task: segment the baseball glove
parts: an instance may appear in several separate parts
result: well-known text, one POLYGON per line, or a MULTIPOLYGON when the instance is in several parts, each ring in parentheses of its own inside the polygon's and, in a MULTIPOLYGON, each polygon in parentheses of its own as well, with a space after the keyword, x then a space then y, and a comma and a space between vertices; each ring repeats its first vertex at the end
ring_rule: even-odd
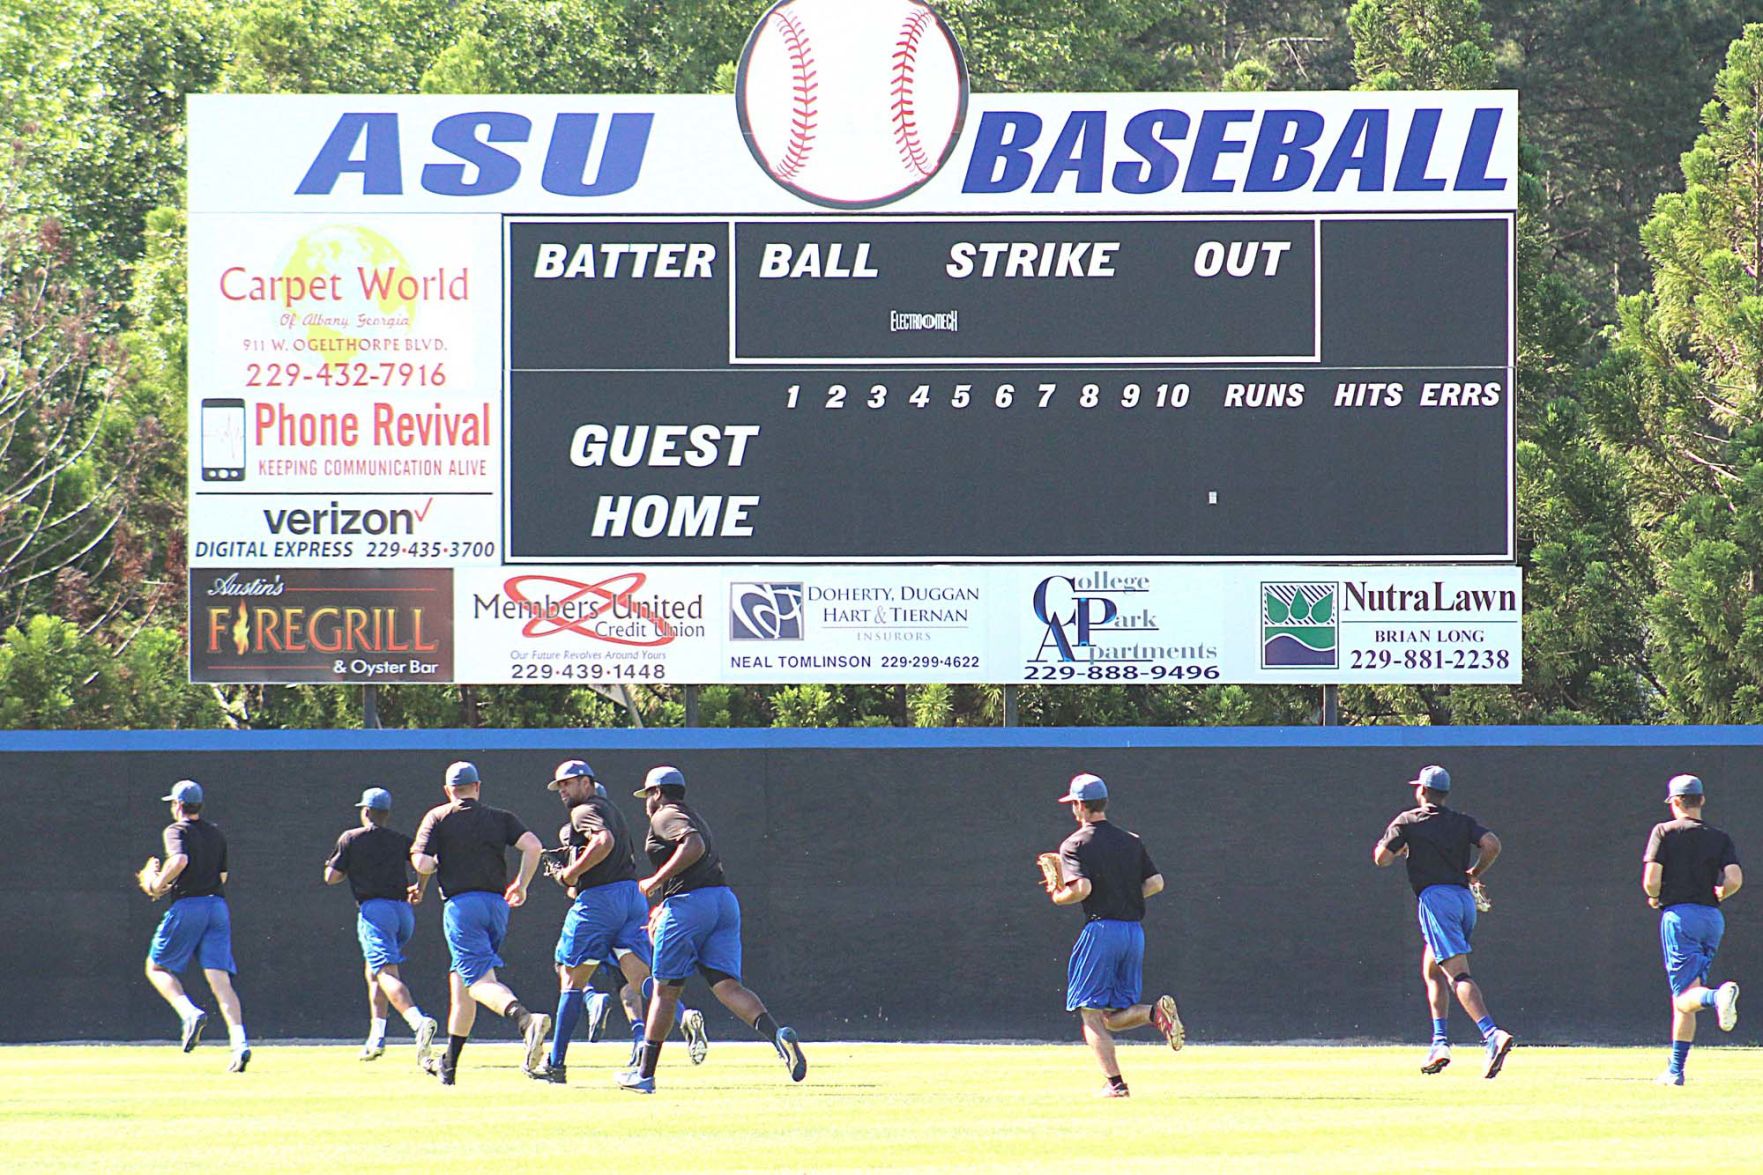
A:
POLYGON ((1049 895, 1054 893, 1061 884, 1060 858, 1057 853, 1045 852, 1037 855, 1036 862, 1041 874, 1043 887, 1049 895))
POLYGON ((151 898, 157 901, 158 895, 154 891, 153 886, 160 869, 160 860, 156 857, 150 857, 135 874, 138 887, 151 898))
POLYGON ((570 862, 573 851, 566 847, 544 850, 541 854, 542 869, 545 875, 563 884, 562 874, 570 862))
POLYGON ((1470 883, 1470 891, 1477 911, 1486 913, 1492 909, 1492 903, 1483 882, 1478 879, 1470 883))

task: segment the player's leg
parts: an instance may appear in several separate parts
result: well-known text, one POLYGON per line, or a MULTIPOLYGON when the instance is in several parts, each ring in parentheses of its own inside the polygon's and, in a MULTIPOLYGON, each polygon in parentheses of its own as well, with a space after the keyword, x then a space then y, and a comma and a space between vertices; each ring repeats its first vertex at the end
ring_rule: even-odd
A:
POLYGON ((1109 1081, 1103 1096, 1118 1097, 1129 1096, 1127 1086, 1120 1072, 1113 1038, 1106 1025, 1107 1010, 1095 1008, 1079 1008, 1084 1038, 1109 1081))
MULTIPOLYGON (((589 958, 572 965, 559 961, 557 968, 559 979, 559 997, 556 1010, 550 1050, 545 1069, 528 1075, 541 1076, 554 1083, 561 1084, 565 1081, 568 1046, 583 1014, 592 976, 600 965, 598 958, 589 958)), ((558 953, 560 958, 564 956, 563 944, 559 943, 558 953)))
POLYGON ((1429 944, 1423 947, 1421 967, 1432 1026, 1431 1041, 1427 1057, 1421 1068, 1423 1074, 1432 1075, 1441 1071, 1451 1063, 1448 1020, 1452 989, 1451 980, 1438 965, 1429 944))
POLYGON ((706 919, 710 907, 696 898, 704 890, 664 898, 651 922, 653 937, 651 996, 637 1066, 620 1072, 614 1079, 619 1086, 632 1092, 654 1093, 655 1075, 664 1041, 671 1027, 681 988, 698 961, 698 944, 714 921, 706 919))
POLYGON ((1668 908, 1661 916, 1661 942, 1667 976, 1672 995, 1672 1051, 1666 1072, 1658 1079, 1665 1084, 1682 1085, 1688 1056, 1695 1037, 1699 1012, 1705 1008, 1716 1010, 1719 1026, 1729 1030, 1736 1021, 1737 984, 1727 983, 1711 989, 1706 983, 1724 931, 1724 916, 1715 908, 1684 905, 1668 908))
POLYGON ((793 1081, 800 1082, 806 1077, 807 1062, 796 1033, 791 1027, 778 1025, 758 995, 741 983, 742 966, 741 917, 739 902, 732 890, 718 888, 704 891, 714 908, 714 922, 699 948, 698 966, 719 1001, 765 1040, 773 1045, 793 1081))
POLYGON ((439 1030, 439 1024, 423 1012, 407 985, 402 980, 399 965, 391 964, 380 969, 376 980, 391 1008, 397 1011, 414 1034, 416 1059, 419 1066, 424 1064, 430 1055, 434 1040, 439 1030))
POLYGON ((1470 973, 1468 958, 1471 951, 1471 939, 1476 922, 1476 912, 1472 895, 1464 886, 1436 885, 1424 890, 1419 899, 1419 919, 1423 940, 1440 969, 1444 972, 1459 1003, 1476 1022, 1486 1050, 1484 1077, 1492 1078, 1498 1075, 1515 1043, 1514 1035, 1498 1026, 1488 1009, 1484 995, 1470 973))
POLYGON ((1128 1097, 1126 1085, 1119 1070, 1112 1038, 1105 1021, 1111 1003, 1117 969, 1116 948, 1105 922, 1087 922, 1074 944, 1068 964, 1066 1011, 1079 1014, 1083 1037, 1102 1068, 1108 1083, 1104 1090, 1105 1096, 1128 1097))
POLYGON ((360 1060, 369 1061, 376 1059, 384 1053, 389 1010, 389 1002, 381 988, 371 964, 364 963, 363 973, 366 985, 370 1016, 370 1029, 360 1054, 360 1060))
POLYGON ((207 903, 207 922, 197 946, 196 957, 228 1027, 232 1054, 229 1071, 244 1072, 252 1056, 245 1028, 241 1003, 231 979, 237 970, 231 948, 230 910, 224 898, 212 897, 197 900, 207 903))
POLYGON ((195 1049, 208 1017, 188 996, 178 976, 190 964, 202 929, 195 919, 187 916, 186 898, 173 903, 163 916, 150 943, 145 965, 145 976, 180 1018, 181 1049, 187 1053, 195 1049))
POLYGON ((495 968, 505 964, 498 953, 507 931, 508 905, 499 894, 471 893, 452 900, 448 906, 460 906, 467 898, 472 900, 461 911, 463 922, 471 931, 468 940, 471 950, 460 968, 467 991, 472 1001, 513 1022, 522 1036, 525 1049, 522 1070, 530 1075, 540 1068, 545 1041, 551 1026, 550 1014, 530 1012, 509 988, 498 979, 495 968))
POLYGON ((619 956, 617 965, 622 983, 617 993, 629 1023, 632 1040, 632 1049, 629 1067, 634 1069, 640 1065, 642 1045, 646 1037, 647 1001, 652 998, 654 985, 649 964, 650 957, 649 951, 633 949, 619 956))

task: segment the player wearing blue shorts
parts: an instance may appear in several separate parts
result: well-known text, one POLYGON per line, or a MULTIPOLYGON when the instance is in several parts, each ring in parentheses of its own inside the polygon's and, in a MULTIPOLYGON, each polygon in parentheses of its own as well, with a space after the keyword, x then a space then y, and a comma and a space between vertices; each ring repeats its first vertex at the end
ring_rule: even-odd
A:
POLYGON ((230 912, 223 893, 228 874, 227 846, 222 832, 203 816, 204 790, 195 780, 181 780, 161 799, 169 802, 174 823, 163 830, 164 861, 151 860, 139 876, 141 887, 152 899, 170 896, 173 902, 161 920, 150 946, 145 967, 148 979, 180 1016, 183 1052, 195 1049, 208 1017, 188 997, 178 977, 194 959, 201 968, 229 1029, 231 1051, 229 1071, 244 1073, 252 1055, 244 1027, 241 1004, 231 981, 236 968, 232 954, 230 912))
POLYGON ((1467 964, 1478 913, 1470 886, 1486 872, 1501 852, 1500 839, 1472 817, 1449 809, 1442 804, 1452 788, 1449 772, 1437 765, 1424 767, 1407 786, 1413 787, 1417 806, 1398 815, 1374 847, 1373 860, 1381 868, 1405 857, 1409 881, 1417 897, 1418 916, 1423 944, 1421 967, 1432 1019, 1432 1045, 1420 1072, 1430 1075, 1442 1071, 1451 1062, 1448 1023, 1451 990, 1478 1026, 1486 1051, 1484 1078, 1496 1078, 1516 1041, 1512 1034, 1498 1027, 1467 964))
POLYGON ((481 803, 481 777, 473 763, 456 762, 446 769, 445 790, 450 802, 430 810, 422 821, 412 847, 412 862, 419 875, 417 900, 431 875, 438 877, 444 904, 443 923, 451 959, 448 1048, 442 1058, 426 1067, 446 1085, 455 1084, 459 1057, 475 1021, 477 1003, 511 1020, 522 1034, 525 1050, 522 1070, 530 1073, 538 1068, 551 1017, 529 1012, 497 976, 495 968, 504 964, 498 953, 505 936, 510 907, 523 905, 542 850, 540 842, 512 813, 481 803), (508 882, 506 850, 512 845, 522 854, 516 880, 508 882))
MULTIPOLYGON (((554 875, 574 901, 564 920, 555 954, 561 989, 547 1068, 531 1075, 560 1085, 566 1081, 566 1057, 570 1039, 590 1000, 590 1040, 597 1039, 609 1010, 610 996, 588 990, 590 981, 603 962, 618 968, 631 1003, 626 1005, 633 1024, 633 1066, 639 1062, 643 1027, 641 1013, 632 1006, 650 978, 650 946, 647 929, 648 905, 638 886, 634 843, 621 811, 612 803, 584 760, 574 759, 560 764, 546 787, 558 792, 571 817, 560 831, 560 843, 566 854, 554 875)), ((701 1015, 683 1010, 680 1019, 696 1015, 700 1025, 698 1036, 692 1039, 694 1064, 703 1060, 701 1015)))
POLYGON ((807 1064, 794 1029, 778 1026, 756 993, 741 984, 742 956, 740 904, 729 886, 706 821, 686 804, 684 774, 670 765, 649 770, 643 788, 634 794, 645 798, 650 827, 643 847, 655 872, 638 883, 644 897, 661 897, 652 922, 654 992, 650 1004, 639 1064, 616 1075, 619 1086, 636 1092, 654 1093, 656 1066, 683 986, 694 969, 703 975, 720 1002, 775 1047, 794 1081, 804 1080, 807 1064))
POLYGON ((343 832, 324 867, 323 878, 326 885, 336 885, 347 879, 358 906, 357 935, 362 951, 370 1014, 370 1030, 359 1059, 371 1062, 384 1054, 390 1009, 396 1009, 415 1034, 417 1064, 426 1062, 439 1025, 420 1010, 400 974, 404 948, 414 930, 413 904, 421 899, 421 889, 409 881, 411 838, 389 827, 392 796, 382 788, 365 789, 358 804, 360 825, 343 832))
POLYGON ((1662 911, 1660 929, 1664 964, 1672 997, 1672 1052, 1667 1070, 1657 1079, 1661 1084, 1683 1086, 1685 1065, 1695 1034, 1699 1010, 1714 1008, 1719 1029, 1730 1032, 1737 1024, 1738 984, 1728 981, 1711 990, 1706 984, 1726 926, 1720 906, 1740 889, 1744 879, 1730 835, 1702 821, 1706 793, 1701 779, 1692 775, 1678 775, 1669 781, 1667 799, 1674 819, 1654 825, 1644 855, 1642 886, 1651 906, 1662 911))
POLYGON ((1165 993, 1153 1004, 1141 1004, 1144 939, 1142 927, 1146 899, 1163 891, 1164 881, 1139 837, 1111 823, 1106 816, 1109 789, 1097 775, 1085 773, 1074 776, 1059 803, 1069 805, 1078 827, 1059 847, 1059 882, 1048 891, 1054 905, 1082 905, 1086 920, 1069 959, 1066 1010, 1079 1013, 1084 1036, 1108 1080, 1101 1095, 1121 1099, 1130 1095, 1118 1065, 1113 1034, 1153 1023, 1172 1049, 1180 1050, 1186 1037, 1173 997, 1165 993))

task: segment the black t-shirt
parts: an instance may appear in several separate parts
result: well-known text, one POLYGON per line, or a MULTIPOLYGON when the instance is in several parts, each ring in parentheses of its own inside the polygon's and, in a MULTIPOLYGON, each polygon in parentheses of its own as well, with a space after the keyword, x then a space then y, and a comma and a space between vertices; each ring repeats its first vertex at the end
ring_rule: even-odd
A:
POLYGON ((1082 904, 1088 920, 1142 921, 1146 909, 1142 883, 1159 872, 1139 837, 1105 820, 1085 824, 1070 835, 1061 845, 1060 856, 1063 879, 1068 884, 1080 878, 1090 880, 1091 892, 1082 904))
POLYGON ((473 798, 435 807, 424 816, 413 843, 412 851, 437 858, 437 879, 444 899, 468 892, 504 893, 509 881, 506 850, 528 832, 523 823, 511 812, 485 805, 473 798))
POLYGON ((172 884, 168 896, 174 901, 185 897, 223 896, 222 874, 228 872, 226 840, 220 830, 207 820, 186 818, 169 825, 163 832, 163 847, 166 861, 176 855, 185 855, 189 862, 172 884))
POLYGON ((560 844, 577 851, 602 830, 611 834, 613 844, 607 855, 575 882, 576 889, 581 890, 628 880, 635 880, 639 875, 635 863, 633 842, 622 812, 608 798, 593 796, 570 809, 570 822, 560 829, 560 844))
POLYGON ((1467 888, 1471 857, 1480 840, 1489 831, 1473 817, 1442 806, 1423 806, 1402 812, 1389 826, 1380 844, 1388 852, 1395 853, 1405 846, 1410 850, 1406 862, 1409 883, 1417 895, 1432 885, 1452 885, 1467 888))
POLYGON ((682 801, 663 804, 650 818, 650 828, 645 841, 645 851, 653 868, 658 869, 671 858, 679 842, 695 831, 703 841, 704 851, 697 861, 667 882, 662 893, 663 898, 702 888, 726 885, 724 870, 709 830, 701 817, 682 801))
POLYGON ((1654 825, 1642 861, 1662 866, 1662 880, 1659 901, 1662 908, 1677 904, 1719 905, 1714 890, 1726 866, 1739 864, 1734 843, 1724 831, 1695 819, 1675 819, 1654 825))
POLYGON ((325 867, 347 876, 354 898, 359 902, 374 899, 407 900, 408 872, 412 838, 400 832, 384 826, 360 826, 344 831, 325 867))

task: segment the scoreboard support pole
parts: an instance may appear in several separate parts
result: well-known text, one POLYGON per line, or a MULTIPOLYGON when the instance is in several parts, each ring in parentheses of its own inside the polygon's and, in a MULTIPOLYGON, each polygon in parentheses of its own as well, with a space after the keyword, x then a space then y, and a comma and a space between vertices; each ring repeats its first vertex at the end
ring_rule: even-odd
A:
POLYGON ((1018 686, 1006 683, 1003 687, 1003 727, 1013 727, 1019 725, 1018 708, 1018 686))
POLYGON ((1319 724, 1323 726, 1339 726, 1338 698, 1339 690, 1338 685, 1325 683, 1322 687, 1322 696, 1319 720, 1319 724))
POLYGON ((695 685, 686 685, 683 689, 684 713, 684 725, 689 728, 697 727, 700 721, 699 710, 699 687, 695 685))

